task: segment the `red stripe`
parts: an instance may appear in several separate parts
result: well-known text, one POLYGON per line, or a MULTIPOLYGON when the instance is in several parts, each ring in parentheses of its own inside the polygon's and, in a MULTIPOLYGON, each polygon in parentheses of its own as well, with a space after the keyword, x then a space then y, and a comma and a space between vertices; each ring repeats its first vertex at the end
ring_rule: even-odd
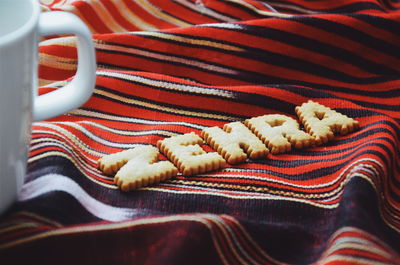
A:
POLYGON ((107 9, 107 10, 109 13, 116 21, 120 25, 129 31, 132 31, 139 30, 139 28, 133 24, 128 21, 118 10, 115 6, 113 2, 108 0, 100 0, 100 1, 107 9))
POLYGON ((103 21, 98 15, 97 13, 92 6, 88 3, 84 1, 80 1, 76 2, 73 2, 72 5, 78 9, 84 19, 88 22, 95 32, 96 33, 108 33, 113 32, 103 21))

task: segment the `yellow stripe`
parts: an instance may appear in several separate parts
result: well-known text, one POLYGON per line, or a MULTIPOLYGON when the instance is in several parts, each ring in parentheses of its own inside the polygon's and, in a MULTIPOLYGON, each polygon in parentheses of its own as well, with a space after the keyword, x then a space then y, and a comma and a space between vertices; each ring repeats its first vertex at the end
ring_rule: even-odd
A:
POLYGON ((131 131, 121 130, 114 128, 109 127, 98 123, 86 121, 81 121, 83 122, 52 122, 55 124, 66 124, 73 127, 76 127, 76 124, 82 123, 83 124, 87 124, 97 128, 108 132, 112 132, 116 134, 130 136, 143 136, 155 134, 163 135, 164 136, 169 137, 177 135, 177 133, 165 130, 155 130, 135 131, 131 131))
POLYGON ((124 1, 116 0, 111 0, 114 4, 114 5, 119 12, 119 14, 136 27, 142 30, 146 30, 150 31, 159 29, 157 27, 143 20, 129 9, 128 5, 127 7, 124 1))
POLYGON ((208 229, 210 226, 203 216, 208 216, 206 215, 198 215, 177 215, 164 217, 143 219, 125 222, 104 224, 100 224, 95 226, 77 226, 58 229, 48 231, 10 242, 4 244, 0 244, 0 249, 4 249, 26 243, 42 239, 44 238, 57 236, 66 235, 77 233, 89 233, 97 231, 116 230, 127 228, 140 226, 145 225, 160 224, 172 222, 191 221, 200 223, 205 224, 208 229))
MULTIPOLYGON (((246 191, 267 192, 269 196, 274 196, 274 200, 278 198, 277 196, 287 196, 288 198, 284 199, 281 197, 277 200, 284 200, 295 201, 308 204, 319 207, 326 208, 335 208, 337 204, 327 205, 322 203, 312 202, 304 199, 327 197, 342 191, 344 186, 350 178, 356 177, 360 177, 366 180, 376 189, 372 181, 366 176, 360 173, 354 174, 350 172, 340 184, 338 188, 328 193, 320 194, 298 194, 294 192, 276 191, 266 187, 245 186, 224 184, 220 183, 210 183, 199 181, 169 180, 168 182, 172 184, 181 184, 189 186, 194 185, 201 185, 205 187, 220 188, 225 188, 246 191)), ((173 191, 160 187, 146 187, 141 190, 153 190, 170 193, 189 194, 212 195, 240 199, 269 199, 264 196, 261 198, 259 196, 243 195, 229 195, 218 192, 204 191, 173 191)), ((32 162, 45 157, 56 155, 64 157, 68 159, 78 167, 78 165, 67 155, 61 152, 52 151, 30 158, 27 162, 32 162)), ((115 185, 105 184, 93 179, 84 172, 85 171, 79 170, 87 177, 97 183, 101 183, 103 186, 115 189, 115 185)), ((76 158, 83 165, 88 165, 78 155, 76 158)), ((98 170, 92 167, 91 167, 93 170, 98 170)))
POLYGON ((267 11, 261 10, 244 1, 240 0, 226 0, 224 1, 235 3, 243 6, 259 14, 266 16, 274 17, 287 18, 294 17, 291 15, 267 11))
MULTIPOLYGON (((104 153, 95 151, 96 150, 90 149, 84 145, 80 145, 77 143, 74 144, 78 146, 78 148, 72 145, 67 145, 72 143, 69 143, 64 141, 49 137, 41 137, 36 139, 32 139, 32 143, 38 143, 46 141, 59 143, 60 144, 67 148, 68 150, 72 151, 76 154, 75 150, 80 150, 95 156, 99 157, 104 155, 104 153)), ((78 142, 78 140, 75 140, 70 137, 74 137, 73 136, 62 134, 64 135, 59 135, 55 133, 47 131, 42 132, 48 134, 52 135, 66 139, 68 139, 73 142, 75 141, 78 142)), ((81 152, 80 151, 78 156, 83 156, 88 160, 94 162, 94 160, 81 152)), ((40 132, 37 130, 35 130, 35 133, 40 132)))
POLYGON ((68 84, 69 82, 70 81, 62 80, 60 81, 51 81, 52 83, 48 85, 43 86, 40 88, 38 89, 47 88, 57 88, 62 87, 68 84))
POLYGON ((205 186, 206 187, 213 187, 231 189, 246 191, 266 192, 269 194, 286 196, 299 198, 316 199, 321 199, 326 197, 330 197, 341 192, 346 184, 350 178, 356 177, 360 177, 367 180, 373 187, 375 187, 373 182, 366 176, 360 173, 354 174, 349 173, 342 182, 340 182, 338 187, 332 191, 319 194, 302 194, 294 192, 274 190, 270 188, 266 187, 262 187, 252 186, 248 185, 246 186, 231 184, 215 183, 199 181, 175 180, 171 180, 170 179, 171 183, 176 183, 186 185, 192 185, 192 184, 205 186))
POLYGON ((182 91, 204 95, 215 95, 221 97, 232 99, 236 98, 234 92, 226 90, 221 90, 210 87, 203 87, 186 84, 181 84, 164 81, 147 78, 143 77, 144 76, 130 75, 116 72, 104 71, 99 71, 97 75, 103 76, 120 78, 126 80, 138 82, 142 84, 148 85, 165 89, 172 91, 182 91))
MULTIPOLYGON (((30 147, 30 151, 41 149, 48 147, 55 147, 62 148, 66 151, 70 153, 74 157, 82 163, 82 165, 87 165, 89 169, 94 167, 90 167, 86 161, 81 158, 83 157, 87 160, 89 160, 92 164, 96 164, 97 160, 91 158, 81 152, 77 153, 75 148, 68 145, 64 142, 50 137, 42 137, 37 139, 33 139, 31 142, 32 146, 30 147)), ((35 156, 28 158, 28 163, 33 157, 37 157, 35 156)))
MULTIPOLYGON (((200 130, 205 128, 205 126, 200 125, 192 123, 180 121, 167 121, 147 120, 138 118, 122 116, 106 114, 100 113, 95 111, 91 111, 80 109, 76 109, 68 113, 72 116, 85 117, 92 117, 109 120, 128 123, 151 125, 159 126, 160 125, 167 125, 180 126, 198 129, 200 129, 200 130)), ((135 125, 131 125, 129 126, 133 126, 135 125)))
POLYGON ((60 37, 48 39, 40 42, 39 47, 44 46, 57 45, 61 46, 70 47, 76 48, 76 43, 77 41, 75 36, 68 36, 66 37, 60 37))
POLYGON ((235 19, 229 16, 224 15, 216 11, 209 8, 205 5, 202 3, 198 4, 198 1, 192 3, 191 1, 183 0, 173 0, 188 8, 194 11, 203 15, 207 15, 212 17, 220 21, 224 21, 226 22, 230 21, 234 21, 235 19))
POLYGON ((50 85, 56 80, 49 80, 41 78, 39 78, 38 81, 39 86, 45 86, 50 85))
POLYGON ((33 223, 23 222, 24 223, 19 223, 13 226, 8 227, 6 228, 0 229, 0 234, 8 233, 13 231, 22 229, 27 228, 34 228, 38 227, 38 225, 33 223))
MULTIPOLYGON (((49 157, 56 154, 63 154, 64 157, 69 157, 67 158, 71 161, 77 161, 80 163, 73 163, 78 167, 83 169, 86 173, 90 172, 95 175, 97 175, 100 177, 104 177, 104 175, 96 168, 89 165, 78 156, 76 155, 68 155, 63 152, 59 151, 49 151, 33 156, 29 157, 28 162, 29 163, 31 163, 43 158, 49 157)), ((73 151, 69 149, 65 150, 66 152, 70 151, 70 153, 73 153, 73 151)), ((84 173, 83 171, 80 172, 84 173)))
POLYGON ((191 44, 209 47, 221 49, 231 51, 236 51, 240 52, 244 51, 244 49, 231 45, 205 40, 196 39, 188 37, 178 36, 161 32, 136 32, 135 35, 151 36, 163 39, 172 40, 183 43, 191 44))
MULTIPOLYGON (((47 134, 57 135, 58 136, 70 140, 70 141, 81 149, 84 150, 88 153, 95 156, 100 156, 104 154, 91 148, 86 144, 82 141, 75 135, 69 131, 61 127, 51 123, 44 122, 40 122, 38 123, 34 123, 37 125, 43 127, 49 128, 58 132, 60 135, 55 134, 55 133, 50 131, 46 131, 47 134)), ((32 134, 33 134, 39 131, 37 130, 33 130, 32 134)))
POLYGON ((59 223, 53 220, 46 217, 40 215, 36 213, 25 211, 21 211, 16 214, 26 216, 30 218, 34 218, 34 219, 39 221, 42 222, 49 224, 56 227, 61 227, 63 226, 59 223))
POLYGON ((187 27, 193 25, 191 24, 190 24, 167 14, 163 12, 158 8, 149 3, 147 0, 136 0, 137 3, 142 7, 150 13, 154 15, 155 17, 160 18, 172 24, 182 27, 187 27))
POLYGON ((113 94, 109 92, 104 91, 95 89, 93 93, 96 94, 102 95, 110 98, 115 99, 121 102, 132 105, 137 105, 143 107, 145 107, 157 110, 166 111, 176 114, 183 115, 188 115, 203 118, 221 119, 226 120, 230 120, 234 121, 238 119, 237 118, 232 116, 228 116, 213 114, 204 113, 200 112, 187 111, 176 108, 172 108, 144 102, 139 100, 131 99, 113 94))
MULTIPOLYGON (((224 252, 221 250, 221 241, 216 238, 218 238, 220 237, 216 237, 215 232, 211 223, 211 222, 212 216, 210 216, 207 220, 203 214, 204 222, 204 223, 210 231, 211 237, 215 248, 219 256, 223 263, 223 264, 227 265, 231 264, 227 261, 225 254, 224 256, 224 252)), ((222 242, 222 244, 226 245, 225 244, 225 242, 222 242)))
POLYGON ((77 163, 76 163, 74 159, 71 159, 71 157, 62 152, 56 151, 50 151, 36 156, 29 159, 29 163, 48 157, 54 156, 57 157, 61 157, 65 158, 75 165, 76 168, 88 179, 97 184, 107 188, 113 189, 117 189, 117 187, 113 184, 109 184, 101 182, 93 178, 86 174, 85 170, 82 170, 80 165, 77 163))
POLYGON ((90 4, 93 8, 93 9, 106 25, 109 28, 114 32, 124 32, 128 30, 126 29, 120 25, 118 23, 112 16, 106 8, 104 7, 102 3, 97 0, 91 0, 87 3, 90 4))
POLYGON ((214 222, 220 229, 225 238, 226 239, 222 242, 226 248, 226 246, 228 246, 233 254, 236 258, 236 261, 239 261, 241 265, 242 264, 249 264, 249 263, 244 260, 242 256, 243 254, 247 258, 251 260, 251 264, 255 264, 256 262, 249 256, 247 252, 244 251, 242 246, 238 240, 237 239, 236 234, 232 231, 230 227, 223 219, 219 218, 212 218, 214 222), (233 245, 234 242, 236 246, 233 245), (241 256, 240 254, 241 252, 242 254, 241 256))
POLYGON ((269 261, 271 261, 275 264, 287 265, 285 264, 287 263, 283 263, 275 259, 267 254, 259 245, 247 231, 241 224, 238 220, 233 217, 228 215, 224 215, 224 218, 228 219, 235 224, 237 228, 239 228, 247 241, 250 242, 251 246, 249 246, 253 249, 256 249, 256 252, 260 254, 265 259, 269 261))
POLYGON ((73 71, 77 69, 77 60, 58 56, 41 53, 39 55, 40 57, 39 64, 44 66, 58 69, 67 70, 73 71))
MULTIPOLYGON (((354 238, 357 240, 356 243, 366 245, 368 245, 375 249, 379 247, 384 253, 381 254, 386 256, 389 257, 390 253, 384 250, 390 250, 388 251, 394 252, 392 248, 374 235, 369 233, 366 231, 359 228, 349 226, 347 227, 343 227, 338 230, 332 235, 331 236, 329 240, 328 245, 332 245, 333 247, 342 243, 337 241, 342 240, 352 241, 352 239, 354 243, 354 238), (351 236, 342 236, 343 234, 351 232, 349 233, 355 233, 362 234, 366 237, 369 239, 351 236), (361 240, 363 243, 357 242, 361 240), (382 249, 383 246, 383 250, 382 249)), ((323 253, 330 253, 330 247, 328 250, 323 253)))
POLYGON ((169 54, 164 53, 152 50, 145 50, 141 48, 129 47, 114 44, 104 43, 106 42, 101 43, 99 42, 96 46, 98 49, 108 51, 116 51, 134 55, 137 56, 142 56, 159 60, 169 63, 175 62, 181 64, 192 67, 196 67, 209 72, 216 72, 225 74, 230 75, 237 75, 239 72, 239 70, 231 68, 225 65, 218 65, 211 62, 199 60, 196 58, 188 58, 177 55, 169 54))
POLYGON ((329 205, 322 204, 316 203, 312 201, 301 199, 286 197, 282 197, 274 195, 255 196, 243 195, 233 195, 225 193, 218 192, 204 191, 198 191, 176 190, 166 189, 162 188, 162 184, 157 186, 141 188, 140 190, 146 190, 164 192, 174 194, 179 194, 184 195, 188 194, 193 195, 199 195, 212 196, 223 197, 232 199, 249 200, 270 200, 283 201, 298 202, 304 204, 306 204, 320 208, 327 209, 333 209, 337 208, 339 204, 337 203, 329 205))
POLYGON ((345 262, 348 264, 367 265, 388 265, 388 263, 384 262, 380 262, 375 260, 371 260, 366 258, 360 257, 355 257, 344 255, 332 255, 334 256, 329 256, 329 257, 322 260, 318 260, 322 263, 320 264, 326 264, 331 262, 335 262, 335 264, 340 264, 340 262, 345 262))
MULTIPOLYGON (((371 244, 371 242, 368 242, 368 245, 362 245, 361 243, 357 242, 340 242, 338 243, 334 242, 336 243, 327 250, 328 255, 339 250, 350 249, 358 251, 363 251, 371 253, 378 255, 382 257, 389 258, 391 257, 391 254, 381 249, 380 248, 379 250, 375 244, 371 244)), ((348 238, 339 238, 342 239, 346 240, 348 238)), ((358 241, 361 238, 357 238, 358 241)))

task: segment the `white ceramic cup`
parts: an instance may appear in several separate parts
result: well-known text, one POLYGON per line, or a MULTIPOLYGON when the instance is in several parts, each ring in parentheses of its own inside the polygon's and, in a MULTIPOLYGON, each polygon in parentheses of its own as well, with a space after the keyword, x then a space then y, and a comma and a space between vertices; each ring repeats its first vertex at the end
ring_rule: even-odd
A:
POLYGON ((96 68, 95 53, 90 31, 80 19, 72 14, 64 12, 47 12, 41 13, 38 0, 0 0, 0 213, 4 212, 16 199, 24 181, 26 170, 27 153, 31 136, 31 122, 47 119, 62 114, 80 106, 86 102, 92 93, 95 83, 95 74, 96 68), (73 80, 66 86, 41 96, 37 95, 38 42, 40 36, 56 35, 71 34, 77 36, 78 58, 78 65, 76 74, 73 80))

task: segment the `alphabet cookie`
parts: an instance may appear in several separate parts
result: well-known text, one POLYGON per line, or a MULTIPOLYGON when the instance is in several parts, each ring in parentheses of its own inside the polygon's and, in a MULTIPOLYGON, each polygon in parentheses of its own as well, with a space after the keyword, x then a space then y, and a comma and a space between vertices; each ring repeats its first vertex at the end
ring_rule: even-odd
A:
POLYGON ((137 147, 135 148, 134 148, 115 153, 107 155, 104 156, 99 159, 97 163, 98 168, 105 174, 110 175, 114 174, 119 171, 120 168, 126 164, 129 160, 133 158, 137 155, 137 150, 141 147, 137 147))
POLYGON ((122 152, 106 156, 99 160, 99 166, 102 170, 106 169, 109 172, 113 172, 120 168, 117 172, 114 178, 114 181, 121 190, 128 191, 136 189, 162 181, 176 176, 178 172, 177 168, 169 161, 158 161, 159 152, 158 149, 150 145, 147 145, 127 150, 122 152), (125 161, 128 160, 123 166, 121 161, 125 161))
POLYGON ((245 124, 265 143, 272 154, 284 153, 290 151, 292 147, 297 148, 306 148, 312 146, 315 138, 301 130, 300 130, 298 122, 290 117, 278 114, 270 114, 245 120, 245 124))
POLYGON ((206 142, 223 157, 228 163, 233 164, 244 162, 248 157, 255 159, 264 157, 268 154, 268 150, 258 137, 253 134, 242 122, 233 122, 224 125, 223 129, 216 127, 205 128, 201 133, 201 135, 206 142))
POLYGON ((211 152, 207 153, 201 148, 199 144, 203 143, 203 140, 193 132, 185 134, 166 138, 157 142, 157 146, 163 154, 167 156, 179 170, 185 176, 203 173, 210 171, 216 170, 225 166, 226 162, 217 152, 211 152))
POLYGON ((307 132, 301 130, 297 121, 290 117, 278 114, 270 114, 245 120, 244 124, 240 122, 233 122, 224 125, 223 129, 216 127, 206 128, 200 133, 204 139, 216 152, 205 152, 200 145, 204 142, 198 135, 193 132, 166 138, 157 142, 158 149, 150 145, 143 146, 104 156, 98 160, 98 168, 105 174, 116 174, 114 180, 121 190, 128 191, 159 182, 177 175, 179 170, 185 176, 198 174, 219 169, 225 166, 226 160, 232 164, 243 162, 249 157, 253 159, 265 157, 269 151, 274 154, 283 153, 289 151, 293 148, 304 148, 325 143, 333 138, 335 133, 345 135, 357 129, 360 125, 357 121, 311 100, 294 109, 307 132), (159 150, 167 156, 170 161, 158 161, 159 150))
POLYGON ((318 145, 326 142, 334 138, 334 134, 337 133, 344 135, 349 133, 355 130, 359 127, 359 122, 347 116, 320 104, 316 102, 310 100, 295 108, 295 111, 305 128, 307 132, 315 137, 316 143, 318 145))

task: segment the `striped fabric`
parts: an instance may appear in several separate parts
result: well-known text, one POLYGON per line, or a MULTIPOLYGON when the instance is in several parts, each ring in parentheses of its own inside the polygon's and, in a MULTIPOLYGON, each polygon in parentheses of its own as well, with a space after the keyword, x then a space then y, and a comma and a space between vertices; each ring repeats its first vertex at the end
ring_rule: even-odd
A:
MULTIPOLYGON (((400 65, 400 2, 396 0, 269 0, 41 0, 44 11, 62 10, 76 14, 86 23, 93 33, 98 65, 96 87, 90 100, 80 108, 48 121, 34 123, 25 184, 17 202, 0 220, 0 264, 396 264, 400 264, 400 65), (126 193, 117 189, 112 177, 102 174, 96 167, 97 159, 107 154, 146 144, 155 145, 160 139, 193 131, 198 134, 204 128, 267 114, 283 114, 296 119, 294 108, 311 99, 359 121, 360 129, 317 147, 285 153, 226 167, 218 171, 187 177, 180 175, 162 183, 126 193)), ((74 74, 77 60, 74 37, 58 37, 42 41, 40 45, 40 94, 54 90, 66 84, 74 74)))

